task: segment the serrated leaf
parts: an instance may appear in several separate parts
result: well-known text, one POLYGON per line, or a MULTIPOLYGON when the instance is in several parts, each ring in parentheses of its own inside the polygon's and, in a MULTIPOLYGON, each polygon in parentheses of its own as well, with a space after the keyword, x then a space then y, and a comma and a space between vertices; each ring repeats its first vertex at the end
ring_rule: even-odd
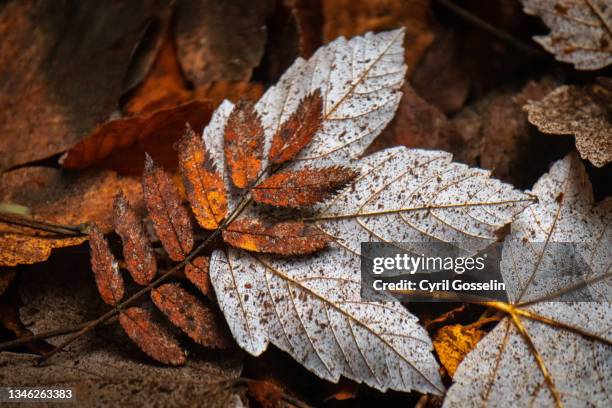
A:
POLYGON ((198 256, 185 266, 184 272, 188 280, 192 283, 205 295, 209 296, 213 295, 213 290, 210 282, 209 271, 209 265, 210 261, 209 257, 203 256, 198 256))
POLYGON ((152 280, 157 271, 156 259, 140 219, 129 203, 122 191, 115 197, 113 208, 113 221, 114 229, 121 238, 123 245, 123 255, 127 268, 135 282, 141 285, 146 285, 152 280))
POLYGON ((294 171, 279 172, 269 177, 254 187, 252 191, 253 199, 257 202, 282 207, 298 208, 315 204, 325 200, 355 178, 357 174, 354 170, 343 167, 335 166, 315 169, 308 168, 294 171))
POLYGON ((95 278, 99 293, 103 301, 111 306, 115 306, 123 297, 125 290, 123 278, 119 271, 118 265, 116 260, 109 248, 108 242, 95 223, 90 226, 89 239, 91 265, 95 278))
POLYGON ((162 363, 170 365, 183 365, 186 361, 186 357, 185 353, 181 348, 178 342, 171 336, 167 330, 152 320, 150 312, 138 307, 132 307, 119 313, 119 321, 122 327, 130 339, 136 343, 141 350, 154 359, 162 363))
POLYGON ((610 406, 612 400, 608 391, 612 386, 612 380, 608 374, 612 368, 612 319, 610 295, 612 252, 610 199, 596 206, 584 167, 576 155, 572 154, 555 164, 535 185, 533 191, 540 199, 539 203, 530 207, 513 223, 511 232, 504 244, 502 266, 504 281, 510 284, 509 297, 512 304, 504 306, 509 315, 463 360, 454 377, 456 383, 449 389, 444 407, 457 407, 495 405, 520 406, 610 406), (574 243, 586 264, 583 270, 571 273, 563 269, 565 258, 564 247, 556 247, 555 243, 574 243), (580 292, 582 301, 572 302, 562 301, 580 292), (588 302, 588 295, 600 301, 588 302), (581 283, 592 283, 588 287, 581 283))
POLYGON ((147 155, 145 161, 145 167, 143 175, 143 193, 146 206, 157 236, 171 259, 175 261, 181 261, 188 255, 193 246, 193 231, 191 221, 187 211, 180 201, 179 193, 170 176, 147 155))
POLYGON ((266 221, 256 218, 241 218, 232 222, 222 233, 224 241, 234 247, 256 252, 270 253, 288 256, 313 253, 324 248, 329 241, 329 237, 313 226, 298 221, 278 222, 266 221))
POLYGON ((527 104, 524 109, 528 114, 528 120, 544 133, 555 134, 571 134, 576 136, 576 146, 582 158, 587 159, 597 167, 601 167, 612 161, 612 122, 608 110, 612 105, 612 98, 607 102, 607 106, 595 100, 587 89, 574 86, 560 86, 541 100, 527 104))
POLYGON ((228 341, 222 328, 216 320, 213 310, 206 306, 195 297, 177 284, 168 283, 160 286, 151 292, 151 298, 156 307, 164 313, 173 324, 189 335, 191 339, 200 344, 207 347, 218 348, 228 348, 228 341))
MULTIPOLYGON (((451 162, 451 154, 440 152, 399 148, 388 150, 354 161, 391 119, 398 103, 405 70, 402 59, 402 29, 345 40, 341 38, 322 48, 308 61, 298 60, 283 76, 280 82, 266 93, 256 106, 262 117, 268 146, 280 125, 295 112, 300 100, 315 89, 321 89, 324 105, 322 127, 289 167, 294 170, 308 166, 321 167, 331 164, 351 165, 361 175, 329 202, 317 205, 305 219, 331 238, 329 248, 308 257, 276 258, 229 248, 227 252, 215 251, 211 258, 210 276, 222 310, 238 344, 252 355, 260 355, 271 342, 320 377, 334 382, 344 376, 382 390, 390 389, 440 394, 443 390, 430 339, 415 317, 398 303, 363 302, 360 293, 360 243, 370 241, 438 241, 451 242, 468 251, 478 250, 497 240, 496 233, 535 199, 489 177, 489 172, 451 162)), ((232 104, 222 104, 204 132, 204 140, 214 159, 222 165, 222 131, 232 104)), ((259 209, 246 209, 260 215, 259 209)))
POLYGON ((235 187, 242 188, 249 187, 257 178, 262 168, 263 146, 264 131, 262 127, 261 120, 254 108, 251 102, 245 100, 234 106, 228 117, 224 132, 224 148, 226 165, 229 171, 231 179, 235 187))
POLYGON ((275 164, 280 164, 293 159, 312 139, 322 124, 322 108, 323 102, 320 90, 317 88, 314 92, 304 97, 300 102, 296 110, 280 127, 273 137, 269 154, 269 162, 275 164))
POLYGON ((577 70, 595 70, 604 68, 612 63, 612 8, 607 0, 582 0, 578 1, 570 0, 521 0, 526 13, 539 16, 551 30, 551 34, 544 36, 537 36, 533 38, 549 52, 555 55, 557 60, 574 64, 577 70))

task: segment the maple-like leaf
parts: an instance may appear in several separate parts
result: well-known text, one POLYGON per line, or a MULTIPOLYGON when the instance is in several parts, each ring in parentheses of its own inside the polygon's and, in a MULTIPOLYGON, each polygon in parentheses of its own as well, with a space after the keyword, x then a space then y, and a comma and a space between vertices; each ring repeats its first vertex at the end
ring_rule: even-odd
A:
POLYGON ((126 334, 147 354, 156 360, 169 365, 183 365, 187 359, 185 353, 181 348, 177 341, 172 337, 164 327, 153 321, 150 312, 138 307, 132 307, 124 311, 120 311, 119 321, 126 334))
POLYGON ((252 193, 253 199, 257 202, 282 207, 298 208, 315 204, 325 200, 356 177, 357 173, 351 169, 336 166, 317 169, 308 168, 294 171, 279 172, 269 177, 254 187, 252 193))
MULTIPOLYGON (((340 38, 317 51, 308 61, 299 59, 255 106, 265 129, 265 149, 269 148, 278 130, 298 109, 305 96, 319 90, 324 104, 320 130, 287 167, 289 171, 335 165, 349 166, 359 172, 359 177, 328 202, 317 204, 304 220, 332 239, 328 248, 309 256, 282 258, 232 248, 214 251, 211 258, 210 275, 221 308, 238 344, 252 355, 260 355, 272 342, 321 378, 336 382, 341 375, 382 390, 391 389, 441 394, 443 390, 430 339, 414 317, 399 303, 365 302, 360 295, 360 243, 368 241, 436 241, 455 242, 463 249, 475 251, 497 240, 495 232, 535 200, 510 186, 489 178, 489 172, 454 163, 448 153, 400 148, 388 150, 357 160, 361 154, 392 118, 397 105, 406 68, 402 60, 403 29, 344 40, 340 38)), ((218 168, 224 168, 223 136, 227 120, 234 107, 226 101, 216 111, 204 133, 204 142, 218 168)), ((262 214, 260 209, 246 209, 247 216, 262 214)), ((231 196, 229 208, 236 208, 236 196, 231 196)), ((225 175, 226 189, 230 186, 229 178, 225 175)))
POLYGON ((556 89, 541 100, 529 103, 523 107, 528 114, 528 121, 537 126, 540 131, 551 134, 574 134, 576 139, 576 146, 582 158, 587 159, 597 167, 601 167, 612 161, 612 122, 609 110, 612 105, 612 98, 608 95, 606 99, 598 100, 596 92, 597 88, 593 91, 588 88, 564 85, 556 89))
POLYGON ((320 230, 311 225, 296 221, 282 222, 275 223, 255 218, 244 217, 233 221, 223 232, 223 238, 225 242, 235 247, 257 252, 270 253, 282 255, 296 255, 312 253, 325 248, 330 238, 320 230))
POLYGON ((106 239, 95 223, 90 226, 89 241, 91 256, 91 265, 95 278, 99 293, 104 302, 114 307, 123 297, 125 290, 125 285, 116 260, 110 249, 106 239))
POLYGON ((612 8, 607 0, 521 0, 526 13, 539 16, 551 30, 551 34, 544 36, 534 36, 535 40, 560 61, 571 63, 579 70, 595 70, 604 68, 612 63, 612 8))
POLYGON ((127 268, 135 282, 141 285, 146 285, 152 280, 157 271, 156 259, 149 241, 146 235, 141 221, 134 210, 133 210, 122 191, 115 198, 113 209, 113 219, 114 229, 121 238, 123 243, 123 252, 124 258, 127 268))
POLYGON ((611 297, 612 237, 609 226, 612 222, 611 199, 595 205, 585 168, 575 154, 571 154, 551 168, 534 186, 533 191, 541 201, 529 208, 512 224, 512 231, 505 241, 502 258, 502 273, 507 284, 510 304, 500 305, 509 315, 463 360, 454 377, 455 383, 448 392, 445 402, 446 407, 501 405, 511 402, 513 406, 608 406, 612 404, 609 392, 612 382, 608 374, 612 368, 612 328, 611 297), (583 261, 575 268, 568 268, 567 246, 563 243, 576 243, 576 250, 583 261))

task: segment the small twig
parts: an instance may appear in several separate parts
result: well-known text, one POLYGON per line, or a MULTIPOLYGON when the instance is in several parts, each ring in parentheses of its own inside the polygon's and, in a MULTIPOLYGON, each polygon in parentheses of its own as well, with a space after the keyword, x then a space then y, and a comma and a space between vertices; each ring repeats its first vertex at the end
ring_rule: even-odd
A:
POLYGON ((50 223, 44 221, 40 221, 17 215, 11 215, 4 213, 0 213, 0 221, 10 225, 17 225, 29 228, 43 231, 62 235, 75 236, 87 235, 87 227, 85 224, 77 226, 70 226, 50 223))
POLYGON ((535 57, 542 58, 548 58, 548 54, 516 38, 510 34, 497 28, 461 7, 448 0, 436 0, 436 2, 459 17, 473 24, 483 30, 491 34, 520 51, 535 57))

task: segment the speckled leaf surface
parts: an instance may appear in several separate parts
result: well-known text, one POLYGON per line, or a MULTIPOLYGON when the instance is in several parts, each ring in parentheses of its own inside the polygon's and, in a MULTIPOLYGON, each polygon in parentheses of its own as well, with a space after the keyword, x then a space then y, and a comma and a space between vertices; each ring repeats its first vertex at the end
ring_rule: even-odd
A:
POLYGON ((560 61, 571 63, 579 70, 595 70, 604 68, 612 63, 612 4, 607 0, 521 0, 526 13, 539 16, 551 31, 549 35, 533 37, 535 40, 560 61))
POLYGON ((610 200, 595 204, 584 166, 574 153, 557 162, 535 185, 533 191, 540 199, 539 203, 528 208, 512 225, 512 232, 504 244, 502 271, 505 281, 511 283, 509 294, 512 304, 509 316, 500 322, 461 363, 454 377, 455 384, 449 389, 444 407, 489 406, 563 406, 567 407, 610 406, 612 401, 609 391, 612 387, 612 381, 609 374, 612 369, 612 319, 610 299, 611 269, 612 262, 610 224, 610 200), (584 261, 581 277, 565 273, 559 260, 564 261, 564 255, 554 245, 560 242, 578 242, 578 251, 584 261), (573 300, 593 300, 577 302, 562 301, 585 290, 584 281, 594 283, 573 300))

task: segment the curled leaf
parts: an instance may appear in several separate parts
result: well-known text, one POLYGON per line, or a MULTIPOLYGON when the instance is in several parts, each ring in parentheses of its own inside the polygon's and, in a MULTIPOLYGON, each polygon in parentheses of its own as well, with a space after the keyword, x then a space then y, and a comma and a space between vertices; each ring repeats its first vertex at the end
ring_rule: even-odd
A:
POLYGON ((227 209, 227 201, 225 196, 223 180, 213 167, 207 156, 203 142, 189 126, 179 143, 179 167, 182 174, 186 193, 198 223, 205 229, 216 229, 221 221, 225 216, 227 209))
POLYGON ((119 270, 117 262, 110 250, 106 239, 96 224, 90 225, 89 241, 91 256, 91 265, 99 292, 103 301, 109 305, 114 306, 122 299, 125 291, 124 282, 119 270))
POLYGON ((317 169, 307 169, 277 173, 255 186, 252 192, 253 197, 255 201, 276 206, 298 208, 318 203, 326 199, 355 178, 359 174, 351 169, 337 166, 317 169))
POLYGON ((316 90, 302 99, 294 113, 283 123, 273 137, 269 155, 269 159, 270 163, 278 164, 286 162, 295 158, 300 151, 310 142, 322 125, 322 116, 323 102, 320 89, 316 90))
POLYGON ((162 363, 176 366, 185 364, 186 360, 185 352, 181 348, 178 342, 171 336, 167 330, 152 320, 151 314, 147 311, 138 307, 132 307, 119 313, 119 321, 122 327, 130 339, 136 343, 141 350, 154 359, 162 363))
POLYGON ((209 258, 204 256, 198 256, 185 266, 185 274, 188 280, 192 283, 204 294, 208 296, 214 293, 210 282, 209 273, 209 258))
POLYGON ((229 170, 231 180, 236 187, 241 188, 245 188, 252 184, 258 177, 261 168, 263 152, 263 142, 264 132, 260 118, 251 102, 243 100, 235 106, 228 118, 224 133, 224 148, 226 163, 229 170))
POLYGON ((329 241, 329 237, 318 229, 302 222, 281 222, 277 223, 267 222, 254 218, 242 218, 232 222, 223 233, 223 239, 229 244, 235 247, 257 252, 270 253, 282 255, 293 255, 313 253, 324 248, 329 241))
POLYGON ((188 255, 193 246, 193 233, 191 221, 188 212, 182 204, 176 187, 167 173, 153 161, 151 157, 147 155, 145 161, 145 167, 143 177, 143 191, 145 203, 156 233, 170 258, 175 261, 181 261, 188 255))
POLYGON ((601 167, 612 161, 612 121, 609 115, 610 98, 606 103, 598 100, 611 96, 603 94, 604 88, 593 87, 593 91, 575 86, 561 86, 539 101, 527 104, 524 109, 528 114, 528 121, 537 126, 540 131, 551 134, 574 134, 576 139, 576 147, 581 157, 590 161, 597 167, 601 167), (598 97, 593 98, 592 91, 598 97))
POLYGON ((143 285, 148 284, 153 278, 157 271, 157 266, 155 256, 140 219, 130 205, 122 191, 115 197, 113 208, 113 217, 114 229, 121 238, 123 243, 123 255, 128 270, 136 283, 143 285))
POLYGON ((480 339, 486 335, 486 332, 474 326, 465 326, 457 324, 445 326, 438 330, 433 340, 433 344, 442 364, 446 369, 449 375, 453 376, 459 364, 463 359, 476 345, 480 339))
POLYGON ((163 312, 173 324, 188 334, 191 339, 200 344, 207 347, 218 348, 226 348, 229 344, 223 329, 217 321, 213 310, 206 306, 195 297, 189 293, 177 284, 164 284, 151 292, 151 297, 157 308, 163 312))

